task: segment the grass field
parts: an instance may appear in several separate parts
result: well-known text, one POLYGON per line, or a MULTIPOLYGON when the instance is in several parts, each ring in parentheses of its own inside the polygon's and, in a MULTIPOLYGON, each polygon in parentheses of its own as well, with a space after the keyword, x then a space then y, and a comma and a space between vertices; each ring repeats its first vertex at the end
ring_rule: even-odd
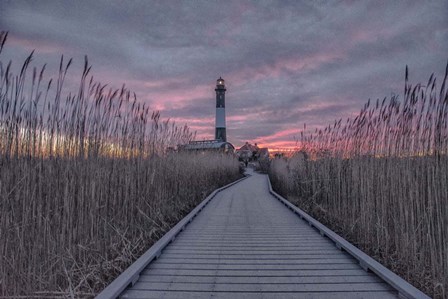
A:
POLYGON ((290 159, 276 159, 271 164, 270 175, 274 188, 300 207, 351 241, 422 290, 437 298, 446 298, 448 293, 448 93, 446 88, 447 74, 437 85, 436 77, 432 75, 426 84, 409 85, 407 68, 403 98, 396 96, 372 104, 368 102, 357 116, 344 122, 340 120, 329 126, 311 134, 303 133, 299 151, 290 159))
MULTIPOLYGON (((64 90, 64 81, 71 62, 61 59, 58 79, 46 79, 45 67, 38 70, 31 65, 32 55, 24 63, 19 74, 12 73, 10 63, 0 62, 0 296, 21 298, 92 297, 139 256, 213 190, 240 177, 238 163, 234 156, 218 153, 199 153, 177 152, 169 149, 194 139, 194 134, 186 127, 180 127, 169 121, 162 121, 160 114, 139 103, 135 95, 125 88, 111 89, 93 80, 87 58, 77 93, 69 93, 64 90)), ((6 39, 6 32, 0 34, 0 55, 6 39)))

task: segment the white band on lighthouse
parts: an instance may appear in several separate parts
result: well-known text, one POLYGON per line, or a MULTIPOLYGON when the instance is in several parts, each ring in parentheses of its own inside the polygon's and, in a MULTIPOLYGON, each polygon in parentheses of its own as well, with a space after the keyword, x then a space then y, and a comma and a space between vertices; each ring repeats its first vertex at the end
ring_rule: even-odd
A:
POLYGON ((225 118, 225 108, 216 108, 216 128, 224 128, 226 127, 225 118))

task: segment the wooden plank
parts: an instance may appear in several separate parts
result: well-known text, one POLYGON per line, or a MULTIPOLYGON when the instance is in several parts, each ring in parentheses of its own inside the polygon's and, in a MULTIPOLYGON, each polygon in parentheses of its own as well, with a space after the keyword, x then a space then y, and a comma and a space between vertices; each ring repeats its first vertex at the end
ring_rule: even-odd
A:
POLYGON ((333 283, 327 284, 323 283, 315 284, 289 284, 261 283, 255 284, 251 283, 227 284, 203 283, 182 283, 178 282, 174 283, 166 282, 167 283, 149 282, 138 282, 133 287, 134 290, 156 290, 179 291, 195 291, 208 292, 206 291, 221 292, 229 291, 238 292, 253 292, 266 293, 274 290, 277 292, 298 292, 302 293, 325 292, 345 292, 390 291, 392 288, 385 283, 333 283))
POLYGON ((273 239, 274 240, 265 239, 262 241, 251 240, 247 240, 247 239, 243 241, 239 240, 218 240, 214 241, 200 240, 177 240, 177 244, 184 245, 190 245, 213 244, 217 246, 225 245, 229 246, 230 245, 238 245, 242 246, 249 245, 255 245, 260 246, 273 244, 273 242, 279 243, 283 245, 297 246, 304 245, 312 246, 317 245, 333 245, 332 242, 323 238, 312 240, 293 240, 281 241, 273 239))
POLYGON ((233 235, 225 236, 205 236, 201 235, 196 237, 193 233, 188 236, 184 235, 179 235, 179 241, 188 241, 186 240, 195 241, 206 241, 208 242, 213 241, 217 241, 221 242, 229 240, 232 241, 253 241, 251 242, 258 241, 272 240, 283 241, 298 241, 302 242, 306 240, 316 240, 321 241, 323 240, 321 236, 314 234, 309 233, 301 235, 290 236, 292 235, 284 236, 274 236, 254 237, 249 233, 245 235, 237 236, 231 236, 233 235))
POLYGON ((220 264, 216 263, 214 264, 164 264, 152 265, 140 273, 145 274, 153 270, 163 270, 167 269, 180 270, 208 270, 231 271, 229 270, 240 271, 244 270, 251 271, 276 271, 285 270, 289 271, 308 270, 344 270, 359 269, 359 265, 354 263, 346 264, 348 263, 340 264, 292 264, 271 264, 267 265, 261 264, 256 265, 234 264, 230 265, 226 264, 220 264))
MULTIPOLYGON (((176 248, 184 248, 182 247, 189 248, 224 248, 222 249, 231 248, 244 248, 253 249, 260 248, 259 244, 246 245, 238 244, 229 245, 223 244, 224 245, 206 244, 184 244, 176 243, 176 248)), ((290 248, 297 249, 297 251, 308 248, 308 249, 312 248, 321 249, 329 249, 334 250, 334 244, 312 245, 288 245, 276 243, 272 244, 266 244, 261 248, 290 248)))
POLYGON ((332 255, 315 253, 317 254, 307 253, 309 254, 297 253, 285 253, 281 254, 273 253, 264 253, 251 252, 247 253, 224 253, 220 254, 212 253, 192 253, 188 254, 174 253, 165 253, 163 257, 168 258, 187 259, 194 258, 205 258, 228 259, 245 259, 249 258, 272 259, 281 258, 286 259, 286 258, 291 260, 296 259, 315 259, 319 257, 329 259, 336 259, 340 256, 336 254, 332 255))
MULTIPOLYGON (((265 233, 261 232, 257 233, 258 232, 251 232, 251 237, 258 237, 262 238, 267 237, 274 237, 278 236, 293 237, 300 236, 303 234, 308 235, 312 234, 313 235, 315 234, 315 230, 311 228, 306 229, 308 230, 293 230, 292 232, 284 233, 280 233, 282 234, 266 231, 265 233)), ((195 236, 195 233, 199 231, 201 234, 201 236, 216 236, 217 231, 224 237, 233 237, 237 238, 242 237, 247 237, 247 229, 244 233, 242 232, 236 232, 217 230, 212 232, 208 232, 203 230, 197 230, 185 231, 185 236, 195 236)), ((192 224, 189 226, 191 227, 194 225, 192 224)))
POLYGON ((317 249, 313 247, 286 248, 281 247, 281 246, 273 248, 258 247, 252 248, 241 247, 225 248, 218 248, 184 247, 179 247, 175 247, 169 248, 164 249, 164 253, 213 253, 224 253, 228 252, 231 253, 245 253, 249 252, 270 253, 274 252, 279 253, 297 253, 299 250, 301 253, 310 254, 316 253, 323 254, 338 254, 338 252, 333 249, 331 249, 324 247, 317 249))
MULTIPOLYGON (((295 261, 298 263, 308 260, 312 260, 316 258, 316 256, 313 258, 300 258, 302 259, 297 258, 291 259, 291 257, 287 257, 277 256, 273 258, 274 257, 261 257, 257 256, 249 257, 239 257, 235 256, 228 258, 223 258, 218 256, 218 258, 214 257, 213 258, 215 261, 218 260, 223 262, 224 263, 227 261, 238 260, 242 262, 246 261, 250 262, 255 261, 265 262, 270 261, 288 261, 292 263, 295 261)), ((165 260, 173 261, 171 262, 188 260, 191 258, 181 257, 173 257, 173 256, 168 259, 165 260)), ((199 256, 192 258, 195 260, 210 260, 210 257, 197 257, 199 256)), ((329 256, 325 256, 324 258, 329 259, 329 256)), ((337 260, 337 256, 336 255, 333 259, 337 260)))
POLYGON ((230 269, 226 270, 224 269, 212 270, 170 269, 146 269, 140 274, 143 275, 151 273, 153 275, 179 275, 212 276, 216 275, 237 276, 256 276, 265 277, 288 276, 344 276, 344 275, 348 276, 365 275, 365 271, 359 267, 358 269, 338 270, 290 270, 265 270, 261 271, 255 270, 234 270, 230 269))
POLYGON ((283 277, 258 277, 248 276, 244 277, 214 276, 178 276, 146 275, 142 275, 138 281, 155 282, 168 282, 175 283, 179 282, 188 283, 204 283, 227 284, 250 283, 266 283, 289 284, 318 283, 368 283, 383 282, 381 279, 374 275, 367 274, 362 276, 330 276, 308 277, 304 276, 298 277, 293 277, 289 276, 283 277))
POLYGON ((150 264, 152 265, 163 264, 223 264, 254 265, 261 264, 265 265, 274 264, 286 264, 290 265, 299 264, 335 264, 348 263, 353 264, 354 262, 352 258, 346 257, 339 257, 332 259, 321 258, 305 259, 276 259, 278 258, 270 259, 249 259, 245 260, 237 259, 222 259, 218 260, 214 258, 196 259, 170 259, 163 257, 156 261, 150 264))
MULTIPOLYGON (((254 250, 262 247, 256 245, 244 246, 232 245, 228 246, 222 245, 224 246, 216 246, 204 244, 205 245, 186 245, 176 244, 176 249, 191 249, 193 250, 198 249, 208 250, 206 249, 215 250, 219 249, 226 250, 239 249, 254 250)), ((298 252, 315 249, 319 251, 326 250, 330 250, 336 252, 341 252, 339 251, 334 251, 334 246, 329 247, 328 245, 316 246, 283 246, 280 244, 276 244, 272 245, 264 245, 261 249, 279 249, 277 250, 285 249, 289 249, 289 250, 293 249, 298 252)))
POLYGON ((124 299, 130 298, 135 299, 148 299, 159 298, 182 299, 201 299, 205 298, 210 299, 210 298, 217 299, 226 299, 230 298, 235 299, 262 299, 266 298, 297 299, 307 299, 311 298, 316 299, 343 299, 352 298, 375 299, 381 298, 382 299, 389 299, 396 298, 394 292, 385 291, 369 292, 317 292, 310 294, 311 293, 283 292, 276 292, 274 291, 262 293, 236 292, 187 292, 165 291, 154 291, 150 292, 138 290, 129 290, 121 297, 124 299))

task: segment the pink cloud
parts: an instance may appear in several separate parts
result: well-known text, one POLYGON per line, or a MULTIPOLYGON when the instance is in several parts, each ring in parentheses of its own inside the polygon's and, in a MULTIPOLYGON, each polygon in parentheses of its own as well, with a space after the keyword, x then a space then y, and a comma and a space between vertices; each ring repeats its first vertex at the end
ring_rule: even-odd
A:
POLYGON ((292 129, 287 129, 280 131, 275 132, 274 134, 263 136, 257 138, 252 142, 256 142, 259 146, 263 147, 274 148, 294 148, 296 145, 295 137, 297 138, 300 134, 300 129, 294 128, 290 128, 292 129))
POLYGON ((152 111, 153 110, 168 111, 174 109, 181 109, 192 103, 192 100, 197 99, 209 98, 212 100, 214 96, 213 88, 209 85, 195 85, 191 86, 185 78, 181 77, 177 77, 160 80, 142 80, 129 78, 131 74, 119 73, 113 73, 94 70, 95 78, 100 78, 100 81, 108 82, 116 88, 120 87, 124 82, 129 91, 135 92, 139 101, 149 104, 152 111))
POLYGON ((214 118, 209 117, 211 118, 203 118, 199 119, 189 118, 169 118, 173 121, 174 121, 179 124, 183 124, 188 123, 189 126, 195 125, 197 126, 201 124, 205 127, 213 127, 214 125, 215 118, 213 117, 214 118))
POLYGON ((280 138, 282 138, 295 135, 300 134, 300 130, 295 128, 291 128, 293 129, 287 129, 280 131, 270 135, 258 137, 256 140, 265 141, 266 141, 273 140, 271 141, 277 140, 280 138))
POLYGON ((163 92, 151 92, 149 89, 145 97, 146 99, 150 99, 153 104, 158 104, 161 110, 180 109, 191 103, 191 100, 196 99, 212 97, 209 86, 208 88, 197 86, 193 87, 187 92, 181 89, 170 90, 163 92))
POLYGON ((55 53, 59 55, 65 53, 71 52, 69 48, 61 46, 60 44, 41 40, 29 39, 17 37, 16 35, 10 34, 7 42, 8 46, 12 46, 22 48, 26 50, 31 52, 31 51, 36 49, 40 53, 49 53, 53 54, 55 53))
POLYGON ((184 78, 170 78, 168 79, 160 80, 144 81, 146 82, 141 81, 137 81, 146 88, 157 89, 166 88, 174 84, 183 85, 181 84, 186 84, 186 79, 184 78))
POLYGON ((271 152, 287 150, 292 150, 298 147, 295 141, 280 141, 278 142, 272 142, 268 143, 258 142, 257 143, 258 146, 264 148, 268 148, 271 152))

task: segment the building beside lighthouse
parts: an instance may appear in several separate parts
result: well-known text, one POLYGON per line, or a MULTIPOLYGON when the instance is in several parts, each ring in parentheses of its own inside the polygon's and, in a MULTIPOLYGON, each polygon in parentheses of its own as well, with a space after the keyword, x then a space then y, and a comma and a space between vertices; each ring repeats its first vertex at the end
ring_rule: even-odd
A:
POLYGON ((226 88, 224 79, 220 77, 216 82, 215 92, 216 94, 216 103, 215 126, 215 139, 211 140, 193 141, 188 144, 179 146, 179 150, 205 151, 209 151, 234 152, 235 148, 231 143, 227 142, 226 124, 225 101, 225 96, 226 88))

